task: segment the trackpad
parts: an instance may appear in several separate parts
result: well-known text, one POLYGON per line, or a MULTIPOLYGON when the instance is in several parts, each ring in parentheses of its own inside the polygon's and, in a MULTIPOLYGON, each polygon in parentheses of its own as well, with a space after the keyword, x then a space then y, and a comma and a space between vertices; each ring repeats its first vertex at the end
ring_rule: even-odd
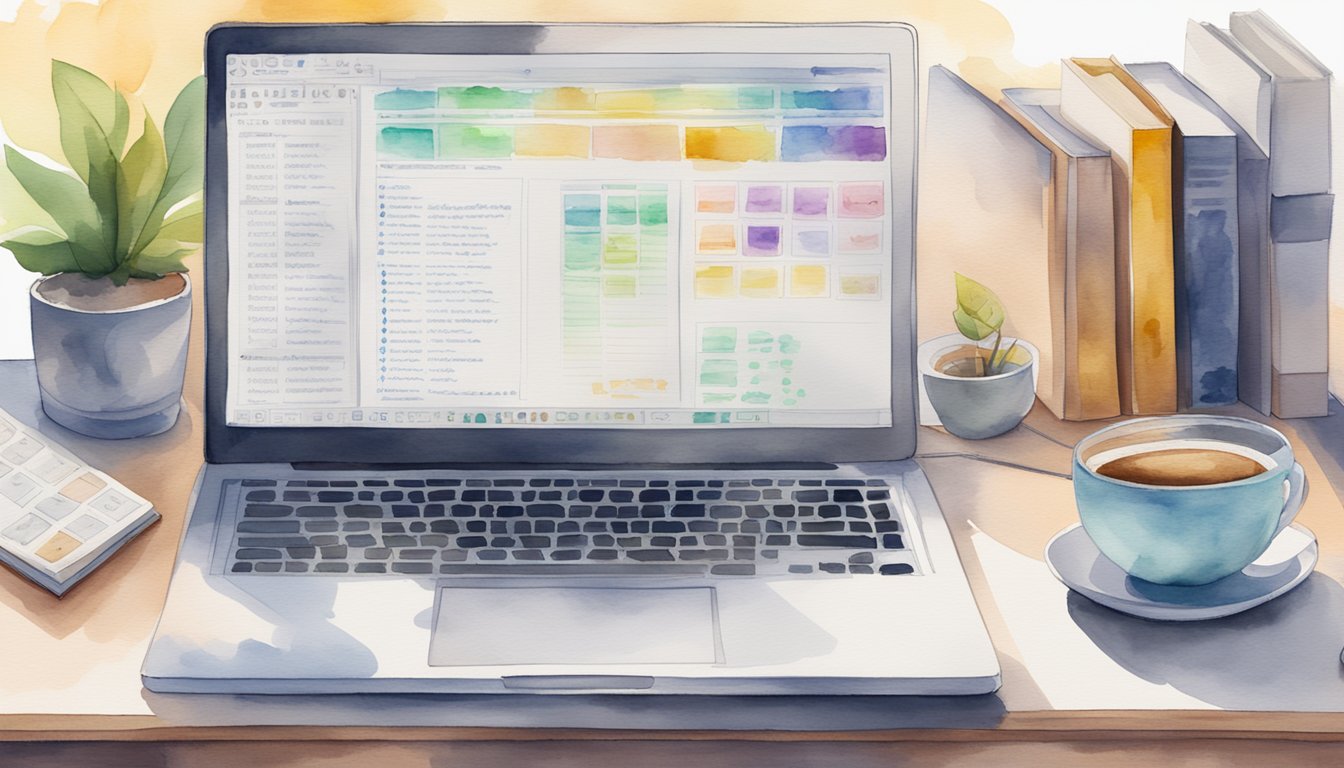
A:
POLYGON ((535 587, 451 587, 439 587, 429 655, 430 666, 465 666, 543 664, 715 663, 716 654, 713 589, 708 587, 678 588, 535 587))

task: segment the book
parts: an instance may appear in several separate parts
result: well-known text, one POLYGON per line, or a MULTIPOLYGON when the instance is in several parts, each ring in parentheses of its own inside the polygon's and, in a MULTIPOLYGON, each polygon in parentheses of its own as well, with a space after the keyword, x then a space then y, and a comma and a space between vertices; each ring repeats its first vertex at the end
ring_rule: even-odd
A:
POLYGON ((64 448, 0 409, 0 561, 59 597, 160 517, 150 503, 102 472, 87 465, 64 448))
POLYGON ((1056 384, 1064 394, 1055 415, 1064 420, 1088 420, 1120 415, 1116 357, 1115 270, 1115 242, 1111 153, 1089 141, 1065 124, 1059 111, 1060 95, 1057 89, 1013 88, 1004 90, 1002 104, 1051 154, 1052 162, 1046 210, 1050 269, 1061 287, 1051 295, 1056 384))
POLYGON ((930 67, 919 179, 920 218, 916 283, 920 291, 917 322, 921 341, 958 331, 952 317, 956 299, 954 273, 959 272, 989 287, 1001 298, 1006 310, 1005 337, 1021 337, 1038 348, 1037 397, 1058 416, 1065 412, 1055 317, 1064 282, 1063 272, 1050 263, 1048 193, 1051 182, 1051 153, 998 105, 944 66, 930 67))
POLYGON ((1117 369, 1122 413, 1138 415, 1176 412, 1177 408, 1174 242, 1172 215, 1172 118, 1114 58, 1076 58, 1064 60, 1061 88, 1060 113, 1073 128, 1112 153, 1116 226, 1117 369))
MULTIPOLYGON (((1329 168, 1329 145, 1312 138, 1319 130, 1298 123, 1322 121, 1322 106, 1305 104, 1304 100, 1325 98, 1324 114, 1328 114, 1328 95, 1306 81, 1329 79, 1329 73, 1262 14, 1234 14, 1245 41, 1229 30, 1193 20, 1187 27, 1185 72, 1190 79, 1235 119, 1249 140, 1267 158, 1265 186, 1250 203, 1239 201, 1240 216, 1261 216, 1261 245, 1258 284, 1242 288, 1244 326, 1258 324, 1266 339, 1256 350, 1243 343, 1240 366, 1257 365, 1241 374, 1241 398, 1263 412, 1284 418, 1325 415, 1328 408, 1329 342, 1328 252, 1333 198, 1330 194, 1328 174, 1311 173, 1294 180, 1292 169, 1302 169, 1301 154, 1315 156, 1313 163, 1329 168), (1258 290, 1262 299, 1258 312, 1244 300, 1258 290), (1303 137, 1299 145, 1287 142, 1293 136, 1303 137)), ((1242 146, 1242 169, 1252 153, 1242 146)), ((1251 272, 1242 269, 1243 284, 1251 272)), ((1252 254, 1243 254, 1244 265, 1252 254)))
POLYGON ((1231 404, 1237 401, 1237 377, 1239 300, 1237 135, 1218 106, 1168 63, 1144 63, 1124 65, 1137 80, 1173 117, 1173 212, 1175 256, 1178 405, 1182 410, 1231 404))

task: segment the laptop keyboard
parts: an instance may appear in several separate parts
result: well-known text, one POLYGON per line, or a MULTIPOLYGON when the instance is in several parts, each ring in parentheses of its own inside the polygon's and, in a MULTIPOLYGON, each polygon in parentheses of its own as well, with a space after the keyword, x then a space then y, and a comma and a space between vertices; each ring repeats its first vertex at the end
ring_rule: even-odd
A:
POLYGON ((704 479, 429 477, 417 478, 234 481, 238 512, 225 570, 232 574, 432 576, 510 574, 755 576, 904 575, 918 572, 904 522, 887 481, 872 479, 704 479))

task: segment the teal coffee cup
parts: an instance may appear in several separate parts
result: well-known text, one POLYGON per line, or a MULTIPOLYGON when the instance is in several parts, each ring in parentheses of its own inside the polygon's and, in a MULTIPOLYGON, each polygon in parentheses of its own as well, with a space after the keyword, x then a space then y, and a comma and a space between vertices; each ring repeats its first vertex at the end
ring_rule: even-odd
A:
POLYGON ((1206 414, 1135 419, 1103 428, 1079 442, 1074 451, 1073 483, 1081 524, 1101 552, 1134 578, 1160 584, 1189 586, 1207 584, 1240 571, 1265 551, 1273 537, 1293 520, 1307 494, 1307 481, 1287 439, 1278 431, 1251 420, 1206 414))

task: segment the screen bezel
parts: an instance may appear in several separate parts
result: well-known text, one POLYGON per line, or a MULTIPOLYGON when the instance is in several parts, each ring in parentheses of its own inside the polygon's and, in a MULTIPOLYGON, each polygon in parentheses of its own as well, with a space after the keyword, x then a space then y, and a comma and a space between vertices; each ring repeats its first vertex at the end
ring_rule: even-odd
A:
POLYGON ((212 463, 276 462, 352 464, 619 464, 623 465, 831 463, 904 459, 914 455, 916 434, 914 275, 916 156, 918 123, 918 77, 915 30, 902 23, 803 25, 755 24, 222 24, 211 29, 206 38, 207 101, 205 206, 206 396, 205 456, 212 463), (226 57, 230 54, 340 53, 499 54, 632 52, 835 53, 884 53, 891 59, 891 198, 892 426, 868 428, 579 429, 571 428, 412 429, 337 427, 311 428, 229 426, 226 419, 228 290, 228 197, 226 97, 226 57))

